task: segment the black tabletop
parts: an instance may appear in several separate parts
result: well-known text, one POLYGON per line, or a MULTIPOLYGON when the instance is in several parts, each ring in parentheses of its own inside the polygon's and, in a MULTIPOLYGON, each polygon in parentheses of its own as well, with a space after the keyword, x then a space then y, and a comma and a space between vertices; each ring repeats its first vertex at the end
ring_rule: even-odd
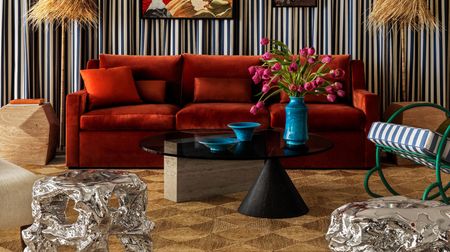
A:
POLYGON ((229 150, 225 152, 215 153, 211 152, 207 147, 197 141, 210 137, 235 137, 232 131, 205 130, 203 131, 187 131, 167 132, 144 138, 141 142, 141 148, 148 152, 163 155, 177 157, 199 159, 222 160, 263 160, 276 158, 304 156, 323 152, 332 148, 333 143, 323 137, 310 133, 308 142, 304 146, 297 148, 287 148, 283 139, 283 131, 275 130, 264 130, 256 132, 251 142, 242 142, 238 143, 229 150))

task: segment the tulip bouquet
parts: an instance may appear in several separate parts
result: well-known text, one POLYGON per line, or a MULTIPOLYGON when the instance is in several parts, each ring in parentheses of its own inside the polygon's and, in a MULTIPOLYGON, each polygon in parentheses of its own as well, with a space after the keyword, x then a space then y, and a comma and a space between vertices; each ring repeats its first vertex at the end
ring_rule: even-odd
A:
POLYGON ((260 98, 257 104, 251 108, 250 113, 255 114, 264 107, 264 104, 267 99, 284 91, 291 97, 303 97, 307 95, 326 95, 328 101, 334 102, 338 96, 342 98, 345 94, 342 83, 335 81, 343 78, 345 74, 344 70, 340 69, 331 69, 327 66, 333 59, 331 55, 325 55, 321 56, 317 55, 314 48, 304 48, 300 50, 299 55, 292 54, 286 45, 280 41, 264 38, 260 41, 261 45, 269 47, 268 51, 262 55, 262 59, 263 64, 259 66, 250 66, 249 71, 255 84, 262 84, 262 89, 260 94, 260 98))

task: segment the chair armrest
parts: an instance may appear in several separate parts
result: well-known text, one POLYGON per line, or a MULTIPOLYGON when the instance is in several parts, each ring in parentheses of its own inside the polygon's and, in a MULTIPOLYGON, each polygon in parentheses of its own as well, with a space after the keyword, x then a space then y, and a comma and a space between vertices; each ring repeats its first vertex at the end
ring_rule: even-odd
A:
POLYGON ((370 129, 372 123, 380 120, 380 116, 379 97, 375 94, 363 89, 354 89, 353 92, 353 105, 355 108, 360 109, 364 113, 366 117, 365 130, 366 134, 370 129))
POLYGON ((79 167, 79 141, 80 121, 80 117, 86 110, 88 93, 84 90, 82 90, 77 92, 67 95, 66 102, 66 165, 69 167, 79 167))

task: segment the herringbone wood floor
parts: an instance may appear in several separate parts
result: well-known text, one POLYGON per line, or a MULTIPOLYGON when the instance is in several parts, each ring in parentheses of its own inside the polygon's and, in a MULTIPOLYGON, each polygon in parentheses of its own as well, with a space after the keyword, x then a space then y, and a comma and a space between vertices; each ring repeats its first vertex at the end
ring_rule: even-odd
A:
MULTIPOLYGON (((149 197, 148 204, 148 217, 156 223, 156 227, 152 233, 155 251, 219 251, 223 252, 250 251, 328 251, 326 241, 324 237, 329 224, 329 216, 334 209, 348 202, 365 200, 369 198, 362 187, 365 171, 359 170, 292 170, 288 172, 296 186, 310 208, 310 212, 305 216, 289 219, 278 219, 274 220, 251 218, 240 214, 236 211, 246 192, 238 193, 216 197, 202 201, 176 204, 163 198, 163 175, 162 170, 132 170, 143 180, 148 184, 149 197)), ((420 197, 423 190, 434 178, 434 171, 421 167, 396 167, 392 166, 386 169, 387 176, 390 180, 402 194, 416 198, 420 197)), ((19 228, 0 231, 0 252, 4 250, 20 251, 19 228)), ((60 173, 66 169, 63 164, 63 157, 59 157, 51 164, 44 167, 24 166, 28 169, 38 174, 49 175, 60 173)), ((115 238, 111 236, 110 251, 122 251, 122 247, 115 238)), ((380 192, 384 192, 378 179, 373 179, 373 188, 380 192)), ((449 180, 450 176, 444 176, 445 181, 449 180)))

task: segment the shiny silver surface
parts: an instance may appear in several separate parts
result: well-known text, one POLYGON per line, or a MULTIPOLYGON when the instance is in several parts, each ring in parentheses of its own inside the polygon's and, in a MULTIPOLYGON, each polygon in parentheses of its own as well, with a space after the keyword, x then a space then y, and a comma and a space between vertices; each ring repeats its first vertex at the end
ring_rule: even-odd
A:
POLYGON ((411 251, 440 251, 438 252, 450 251, 450 207, 442 203, 435 201, 423 201, 398 196, 384 198, 374 199, 364 202, 356 202, 345 205, 337 209, 332 213, 331 222, 326 237, 329 242, 329 248, 333 251, 411 251))
POLYGON ((155 225, 146 218, 147 192, 147 186, 134 174, 118 171, 84 170, 82 171, 70 171, 59 176, 45 177, 35 182, 32 195, 32 213, 34 220, 32 226, 22 232, 22 236, 27 246, 24 251, 57 251, 58 247, 62 245, 72 246, 79 251, 108 251, 108 236, 115 235, 120 239, 126 251, 151 251, 151 241, 149 233, 155 225), (73 209, 79 214, 74 223, 68 223, 65 213, 69 200, 73 200, 74 204, 73 209), (117 203, 115 208, 110 201, 117 203))

